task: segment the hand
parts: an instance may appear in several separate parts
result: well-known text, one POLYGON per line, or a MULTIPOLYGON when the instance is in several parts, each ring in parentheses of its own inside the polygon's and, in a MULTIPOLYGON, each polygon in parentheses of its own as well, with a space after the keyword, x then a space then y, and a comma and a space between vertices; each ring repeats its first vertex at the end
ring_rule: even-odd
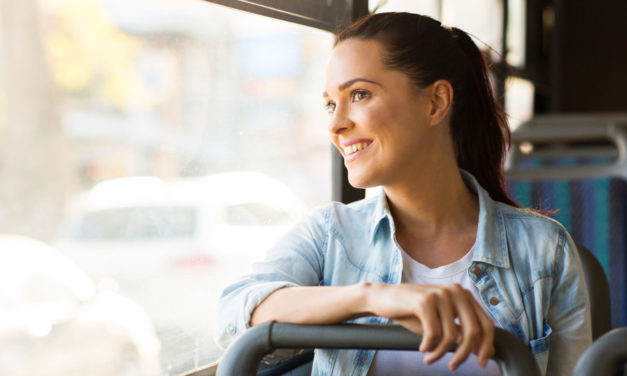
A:
POLYGON ((372 292, 368 297, 370 307, 373 314, 391 319, 423 337, 419 350, 423 352, 429 352, 424 359, 427 365, 440 359, 456 342, 458 346, 449 363, 449 368, 454 371, 472 352, 477 355, 479 365, 485 367, 488 361, 495 353, 493 345, 494 326, 492 321, 474 299, 469 291, 456 284, 446 285, 427 285, 405 284, 398 285, 374 284, 372 292), (454 321, 458 319, 459 325, 454 321))

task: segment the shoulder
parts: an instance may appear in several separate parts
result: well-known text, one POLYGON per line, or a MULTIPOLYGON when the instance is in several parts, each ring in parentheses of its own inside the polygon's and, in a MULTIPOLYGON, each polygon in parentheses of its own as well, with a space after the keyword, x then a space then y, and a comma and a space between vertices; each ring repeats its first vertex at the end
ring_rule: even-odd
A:
POLYGON ((566 229, 558 221, 529 209, 520 209, 498 202, 497 207, 503 219, 510 256, 514 263, 519 262, 531 265, 538 271, 543 270, 548 273, 552 272, 561 259, 569 256, 565 254, 575 252, 571 238, 566 229))
POLYGON ((378 217, 377 213, 381 210, 381 197, 376 196, 367 198, 348 204, 337 202, 331 202, 323 206, 317 208, 310 214, 310 218, 314 220, 318 223, 324 223, 326 233, 338 239, 342 239, 346 236, 354 237, 363 234, 370 233, 370 230, 378 217))
POLYGON ((561 237, 567 234, 566 229, 558 221, 529 209, 521 208, 516 208, 506 204, 501 203, 497 203, 497 209, 502 217, 506 227, 518 230, 516 235, 534 238, 539 238, 539 240, 544 240, 547 238, 561 237))
POLYGON ((369 223, 377 209, 379 198, 380 197, 376 196, 363 199, 349 204, 333 201, 315 208, 302 218, 302 222, 318 227, 331 228, 348 225, 354 226, 360 224, 369 223))

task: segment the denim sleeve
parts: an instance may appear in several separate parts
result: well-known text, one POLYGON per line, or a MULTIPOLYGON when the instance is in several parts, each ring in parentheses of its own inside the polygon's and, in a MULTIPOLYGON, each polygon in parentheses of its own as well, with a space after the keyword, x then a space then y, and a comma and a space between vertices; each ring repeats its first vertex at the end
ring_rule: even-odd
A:
POLYGON ((547 318, 551 333, 548 358, 546 365, 546 375, 570 375, 576 362, 585 349, 592 343, 592 335, 588 293, 581 263, 575 244, 566 231, 562 229, 555 257, 555 263, 550 306, 547 318))
POLYGON ((252 312, 265 298, 278 289, 286 287, 318 285, 322 279, 323 254, 327 243, 326 217, 324 209, 320 209, 304 218, 281 238, 272 248, 268 250, 264 261, 253 265, 251 274, 245 276, 236 282, 225 288, 218 302, 217 322, 214 335, 217 344, 225 348, 248 328, 252 312))

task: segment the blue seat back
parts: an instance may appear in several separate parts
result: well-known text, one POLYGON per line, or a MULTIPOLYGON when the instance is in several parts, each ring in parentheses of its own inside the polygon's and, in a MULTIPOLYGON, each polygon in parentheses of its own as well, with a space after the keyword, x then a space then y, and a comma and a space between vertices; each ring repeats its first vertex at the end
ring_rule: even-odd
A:
MULTIPOLYGON (((558 210, 551 217, 563 224, 576 242, 591 250, 602 266, 609 280, 611 301, 612 327, 627 326, 627 182, 621 178, 604 177, 600 178, 559 180, 508 180, 509 193, 515 201, 524 207, 540 208, 547 211, 558 210)), ((517 160, 517 168, 534 168, 544 163, 539 159, 517 160)), ((563 166, 580 161, 565 159, 558 162, 563 166)), ((604 163, 600 160, 585 161, 589 163, 604 163)))

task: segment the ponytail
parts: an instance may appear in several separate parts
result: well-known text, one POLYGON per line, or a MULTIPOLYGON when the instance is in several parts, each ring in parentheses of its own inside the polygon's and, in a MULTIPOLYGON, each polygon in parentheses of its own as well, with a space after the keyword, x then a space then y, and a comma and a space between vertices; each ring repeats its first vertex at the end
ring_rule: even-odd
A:
POLYGON ((389 68, 405 72, 417 87, 427 86, 440 79, 445 79, 451 83, 454 93, 450 127, 458 166, 470 172, 493 199, 513 206, 520 207, 506 194, 504 176, 504 164, 507 149, 510 145, 510 133, 505 112, 494 96, 487 66, 481 53, 468 34, 459 29, 443 27, 440 22, 429 17, 410 13, 380 13, 370 15, 354 23, 337 36, 335 44, 350 38, 372 39, 381 43, 384 48, 383 63, 389 68))
POLYGON ((511 136, 505 112, 500 103, 496 100, 490 79, 487 65, 480 51, 466 32, 454 27, 451 30, 451 36, 459 45, 463 62, 460 66, 464 72, 459 76, 458 89, 455 96, 456 100, 451 119, 451 130, 458 166, 474 175, 481 186, 488 191, 492 199, 514 206, 518 206, 507 194, 504 188, 505 184, 503 169, 507 150, 511 144, 511 136))

